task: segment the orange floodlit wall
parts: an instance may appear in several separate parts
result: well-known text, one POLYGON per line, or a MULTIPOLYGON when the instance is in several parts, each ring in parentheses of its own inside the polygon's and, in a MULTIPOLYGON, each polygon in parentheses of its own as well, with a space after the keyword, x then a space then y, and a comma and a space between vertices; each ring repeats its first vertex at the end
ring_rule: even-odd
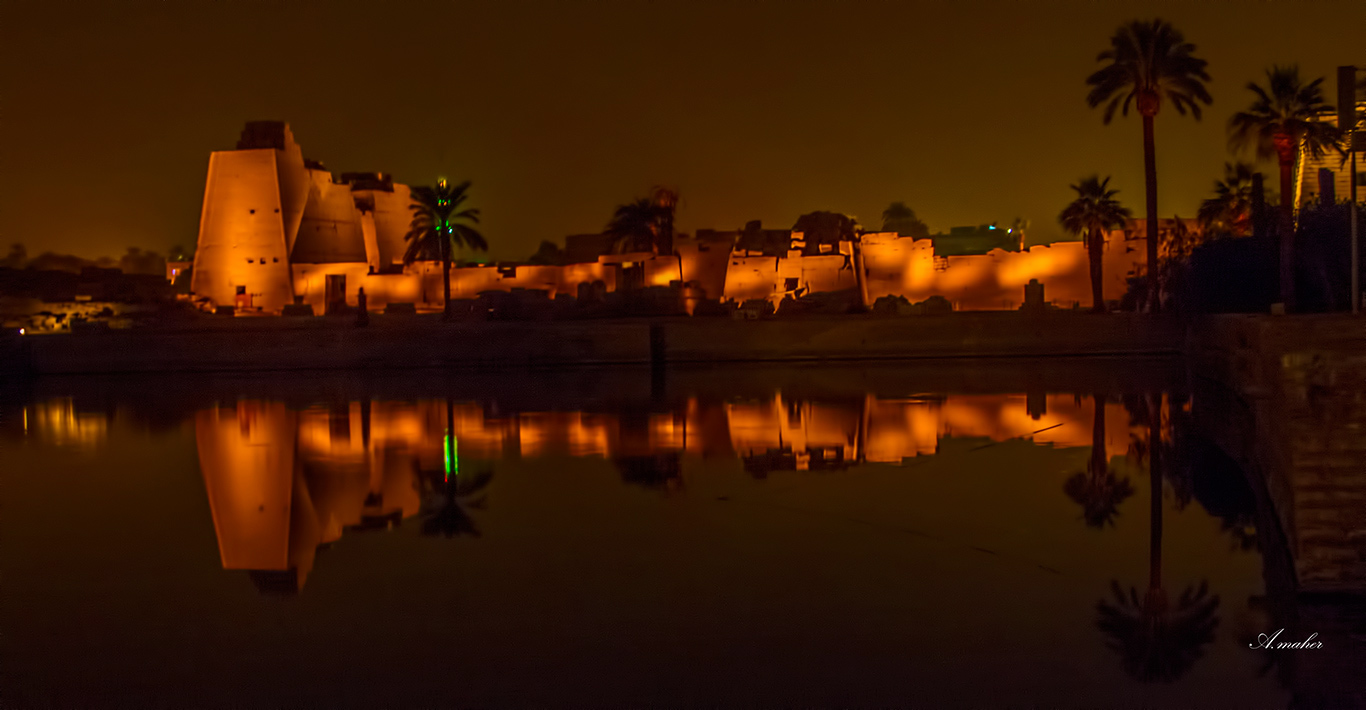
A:
MULTIPOLYGON (((1089 265, 1086 249, 1081 241, 1064 241, 1017 252, 994 250, 984 255, 934 257, 930 239, 914 240, 891 234, 864 235, 862 246, 870 301, 888 295, 900 295, 915 303, 935 295, 946 298, 961 310, 1016 309, 1023 303, 1025 285, 1034 278, 1045 285, 1045 300, 1063 307, 1089 303, 1091 299, 1089 265)), ((1123 230, 1117 230, 1106 236, 1103 263, 1103 291, 1108 301, 1122 298, 1127 288, 1126 278, 1144 258, 1143 239, 1127 239, 1123 230)))
MULTIPOLYGON (((380 310, 390 303, 411 303, 423 308, 439 309, 442 303, 441 264, 432 262, 420 262, 405 268, 402 273, 372 273, 366 263, 298 264, 293 267, 293 292, 305 303, 313 305, 316 313, 325 306, 327 275, 345 275, 345 299, 350 306, 357 306, 359 289, 364 288, 369 310, 380 310)), ((472 299, 486 291, 511 291, 515 289, 542 290, 552 299, 558 294, 577 295, 579 285, 600 282, 606 291, 616 291, 619 268, 612 264, 586 263, 561 266, 520 265, 513 267, 482 266, 456 267, 451 270, 451 298, 456 299, 472 299)), ((676 261, 669 266, 676 270, 676 261)))
MULTIPOLYGON (((327 303, 327 276, 344 276, 345 300, 354 307, 359 289, 365 288, 369 308, 378 310, 393 302, 440 308, 443 291, 440 266, 429 262, 401 267, 409 221, 410 189, 385 179, 335 181, 329 171, 304 159, 286 124, 249 124, 238 149, 211 153, 191 289, 216 304, 275 313, 297 298, 320 312, 327 303)), ((797 249, 780 257, 732 251, 733 234, 712 233, 699 239, 679 238, 675 244, 676 255, 620 254, 563 266, 471 266, 451 270, 451 297, 468 300, 485 291, 539 290, 551 297, 576 294, 585 283, 610 292, 627 287, 624 272, 642 286, 665 286, 680 280, 689 287, 688 299, 771 300, 777 305, 785 296, 863 288, 868 304, 883 296, 900 295, 914 302, 941 295, 961 310, 1014 309, 1022 304, 1024 286, 1033 278, 1044 284, 1046 300, 1063 307, 1091 301, 1087 253, 1080 241, 1061 242, 1017 252, 998 250, 982 255, 935 257, 931 239, 916 240, 891 233, 867 234, 829 248, 829 253, 805 256, 797 249)), ((1111 232, 1104 247, 1104 292, 1107 299, 1119 299, 1126 289, 1126 278, 1143 259, 1141 229, 1111 232)), ((792 245, 804 244, 802 233, 792 233, 792 245)))
MULTIPOLYGON (((1034 278, 1044 284, 1046 300, 1064 308, 1091 302, 1089 260, 1082 241, 1060 242, 1019 252, 994 250, 984 255, 935 257, 931 239, 915 240, 892 233, 864 234, 859 242, 869 304, 882 296, 902 296, 915 303, 933 296, 943 296, 959 310, 1017 309, 1024 301, 1024 286, 1034 278)), ((815 293, 859 288, 853 243, 843 241, 835 254, 804 256, 794 251, 785 257, 732 255, 725 276, 725 298, 741 302, 752 299, 770 299, 776 304, 787 295, 801 291, 815 293)), ((1118 230, 1107 236, 1103 266, 1103 286, 1106 299, 1120 299, 1128 287, 1126 279, 1143 260, 1143 239, 1126 239, 1124 231, 1118 230)))
MULTIPOLYGON (((722 280, 724 298, 738 302, 765 298, 776 304, 789 295, 859 289, 857 257, 862 259, 869 305, 882 296, 902 296, 915 303, 936 295, 946 298, 959 310, 1017 309, 1023 304, 1025 285, 1035 278, 1045 286, 1045 299, 1061 307, 1090 303, 1091 292, 1088 255, 1081 241, 1058 242, 1018 252, 995 250, 983 255, 935 257, 930 239, 915 240, 892 233, 863 234, 856 256, 853 242, 841 242, 831 254, 805 255, 793 250, 783 257, 730 254, 722 280)), ((1107 236, 1103 261, 1103 289, 1107 300, 1117 300, 1127 291, 1127 278, 1144 259, 1144 241, 1117 230, 1107 236)), ((712 282, 718 278, 713 274, 698 274, 712 282)))
POLYGON ((289 302, 290 293, 287 233, 282 202, 299 197, 283 195, 277 166, 279 159, 289 159, 288 152, 269 149, 215 152, 211 155, 192 279, 192 289, 196 295, 210 298, 217 305, 234 305, 240 287, 256 306, 277 311, 289 302))

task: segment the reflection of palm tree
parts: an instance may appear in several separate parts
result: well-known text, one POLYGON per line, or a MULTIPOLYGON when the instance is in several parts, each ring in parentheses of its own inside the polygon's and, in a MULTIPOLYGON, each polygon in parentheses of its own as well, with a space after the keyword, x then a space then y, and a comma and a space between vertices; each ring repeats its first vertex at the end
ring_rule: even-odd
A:
POLYGON ((675 490, 682 487, 682 466, 681 453, 677 451, 666 451, 643 455, 615 457, 614 462, 620 472, 623 481, 652 489, 675 490))
POLYGON ((1105 399, 1103 395, 1094 395, 1093 439, 1092 448, 1086 472, 1078 472, 1067 480, 1064 486, 1065 495, 1083 507, 1083 518, 1088 526, 1100 528, 1113 524, 1120 504, 1134 493, 1127 477, 1117 479, 1114 469, 1109 466, 1105 440, 1105 399))
POLYGON ((421 528, 423 535, 441 535, 451 538, 465 533, 477 538, 480 533, 466 509, 483 509, 485 498, 482 493, 492 479, 492 471, 485 470, 459 475, 458 442, 455 436, 453 422, 454 407, 452 399, 446 398, 447 426, 443 449, 445 465, 443 471, 419 476, 431 494, 424 496, 423 507, 424 517, 421 528))
POLYGON ((1218 624, 1217 610, 1220 598, 1208 594, 1208 583, 1202 582, 1198 589, 1187 587, 1178 600, 1175 608, 1169 608, 1166 591, 1152 586, 1141 600, 1135 588, 1130 587, 1127 596, 1117 582, 1112 582, 1113 603, 1102 599, 1097 605, 1099 617, 1097 625, 1108 638, 1108 646, 1121 654, 1126 672, 1137 680, 1171 682, 1183 676, 1202 655, 1203 647, 1211 641, 1218 624))
POLYGON ((437 485, 437 495, 428 497, 423 503, 424 515, 420 531, 425 535, 451 537, 467 534, 478 538, 480 534, 468 510, 475 509, 483 510, 486 498, 482 493, 492 479, 493 473, 487 470, 453 476, 437 485))
POLYGON ((1198 588, 1186 587, 1173 608, 1163 585, 1161 575, 1162 503, 1160 428, 1161 416, 1159 397, 1149 397, 1146 409, 1149 443, 1146 447, 1152 484, 1149 586, 1141 599, 1135 587, 1130 587, 1127 595, 1116 580, 1111 582, 1113 601, 1101 599, 1097 604, 1097 626, 1108 639, 1107 646, 1120 653, 1126 672, 1138 680, 1171 682, 1183 676, 1202 655, 1204 646, 1210 642, 1218 625, 1218 595, 1209 595, 1208 584, 1202 581, 1198 588))

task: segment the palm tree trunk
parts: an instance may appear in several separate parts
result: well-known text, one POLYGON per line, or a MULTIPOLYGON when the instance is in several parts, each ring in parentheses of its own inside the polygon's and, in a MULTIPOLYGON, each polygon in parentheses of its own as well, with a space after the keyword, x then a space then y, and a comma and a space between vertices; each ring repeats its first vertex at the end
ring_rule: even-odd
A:
POLYGON ((454 454, 455 438, 453 422, 453 399, 448 396, 445 401, 447 423, 444 454, 446 463, 446 471, 448 490, 448 496, 451 489, 450 484, 449 477, 451 473, 450 466, 452 461, 456 460, 454 454))
POLYGON ((1279 160, 1281 189, 1279 222, 1280 242, 1280 297, 1287 311, 1293 310, 1295 297, 1294 273, 1293 194, 1293 159, 1282 156, 1279 160))
POLYGON ((443 282, 443 292, 444 296, 443 307, 443 320, 451 320, 452 316, 450 282, 451 260, 450 248, 447 243, 442 250, 443 282))
POLYGON ((1162 502, 1161 431, 1161 393, 1148 396, 1149 424, 1149 457, 1151 492, 1150 523, 1150 592, 1160 590, 1162 586, 1161 573, 1161 550, 1163 519, 1162 502))
POLYGON ((1102 394, 1094 394, 1093 399, 1094 412, 1093 419, 1093 436, 1091 456, 1092 460, 1092 476, 1097 480, 1103 477, 1108 467, 1108 453, 1106 447, 1105 434, 1106 430, 1105 415, 1106 397, 1102 394))
POLYGON ((1102 313, 1106 310, 1103 291, 1103 242, 1100 230, 1093 230, 1088 237, 1088 252, 1093 299, 1093 312, 1102 313))
POLYGON ((1157 192, 1157 179, 1155 159, 1154 116, 1143 115, 1145 180, 1147 255, 1149 311, 1156 314, 1160 307, 1158 256, 1159 250, 1157 192))

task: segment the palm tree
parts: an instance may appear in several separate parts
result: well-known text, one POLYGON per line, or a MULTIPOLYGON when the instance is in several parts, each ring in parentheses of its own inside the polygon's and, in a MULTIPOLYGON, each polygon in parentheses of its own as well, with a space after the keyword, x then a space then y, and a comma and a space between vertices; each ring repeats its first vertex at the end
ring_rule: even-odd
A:
POLYGON ((1163 586, 1161 574, 1162 510, 1161 437, 1161 396, 1149 396, 1140 415, 1148 423, 1148 443, 1140 449, 1148 459, 1151 483, 1150 560, 1148 591, 1141 597, 1132 585, 1125 594, 1118 581, 1111 581, 1112 601, 1103 599, 1097 603, 1097 626, 1107 638, 1107 646, 1120 653, 1126 672, 1137 680, 1171 682, 1185 674, 1202 655, 1203 647, 1211 641, 1219 622, 1217 615, 1219 596, 1209 594, 1207 583, 1202 581, 1198 588, 1186 587, 1173 608, 1163 586))
POLYGON ((1258 158, 1277 157, 1280 170, 1280 211, 1278 225, 1280 240, 1280 290, 1282 302, 1289 308, 1293 308, 1294 297, 1293 238, 1293 206, 1294 194, 1293 171, 1300 148, 1317 158, 1323 156, 1329 148, 1337 147, 1341 135, 1337 128, 1321 120, 1321 116, 1333 108, 1324 102, 1321 86, 1322 77, 1306 84, 1301 79, 1297 65, 1271 67, 1266 71, 1267 87, 1251 82, 1246 86, 1256 97, 1250 107, 1233 115, 1228 124, 1230 146, 1234 148, 1254 148, 1258 158))
POLYGON ((892 203, 882 214, 883 221, 882 232, 895 232, 902 236, 906 236, 916 239, 922 239, 930 237, 927 225, 916 216, 915 212, 903 202, 899 201, 892 203))
POLYGON ((1111 48, 1100 53, 1097 61, 1109 63, 1088 77, 1087 82, 1091 89, 1087 97, 1088 106, 1095 108, 1105 103, 1104 123, 1109 124, 1118 108, 1126 115, 1133 103, 1142 117, 1144 149, 1147 246, 1150 310, 1155 312, 1159 306, 1157 281, 1158 239, 1157 179, 1155 159, 1154 120, 1164 98, 1168 99, 1182 116, 1188 111, 1199 121, 1201 114, 1200 103, 1213 103, 1204 83, 1209 81, 1205 61, 1194 56, 1195 46, 1186 42, 1182 34, 1166 21, 1156 19, 1149 21, 1132 21, 1121 26, 1111 39, 1111 48))
POLYGON ((1059 214, 1059 223, 1068 233, 1082 237, 1088 253, 1093 297, 1093 311, 1098 313, 1106 311, 1103 291, 1103 254, 1106 232, 1123 226, 1132 213, 1115 199, 1118 190, 1108 189, 1109 175, 1102 180, 1099 176, 1091 176, 1070 187, 1077 193, 1077 198, 1059 214))
POLYGON ((1093 419, 1093 442, 1086 472, 1079 472, 1068 479, 1063 487, 1066 495, 1083 508, 1083 518, 1088 526, 1102 529, 1107 525, 1113 525, 1118 513, 1118 506, 1135 492, 1127 478, 1117 478, 1114 469, 1109 466, 1105 438, 1105 396, 1097 394, 1093 398, 1095 411, 1093 419))
POLYGON ((635 201, 618 206, 612 219, 608 224, 604 232, 611 240, 614 252, 620 253, 652 250, 656 232, 656 209, 650 198, 641 198, 635 201))
POLYGON ((1247 162, 1225 163, 1225 177, 1215 181, 1215 196, 1203 201, 1197 213, 1197 218, 1207 235, 1245 236, 1251 232, 1255 168, 1247 162))
POLYGON ((674 218, 678 200, 677 192, 667 188, 657 187, 652 190, 651 195, 619 206, 604 232, 611 239, 614 251, 618 253, 634 251, 653 251, 661 256, 673 254, 674 218))
POLYGON ((420 186, 412 189, 410 209, 414 212, 409 231, 405 236, 408 246, 404 255, 404 264, 409 265, 418 260, 440 259, 443 267, 444 319, 451 318, 450 276, 453 248, 462 247, 485 251, 488 247, 484 237, 470 224, 479 224, 479 209, 461 207, 467 200, 471 182, 465 181, 451 188, 445 179, 440 179, 435 187, 420 186))

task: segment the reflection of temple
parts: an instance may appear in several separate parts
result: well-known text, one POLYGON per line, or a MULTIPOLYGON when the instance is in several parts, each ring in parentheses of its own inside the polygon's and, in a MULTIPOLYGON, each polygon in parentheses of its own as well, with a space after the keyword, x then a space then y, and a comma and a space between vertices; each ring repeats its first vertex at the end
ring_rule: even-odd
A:
MULTIPOLYGON (((1093 403, 1089 398, 1079 402, 1073 395, 1043 396, 1043 406, 1031 412, 1031 397, 1024 395, 977 395, 883 399, 871 396, 859 401, 836 404, 785 400, 780 393, 771 401, 726 405, 731 445, 746 462, 746 468, 757 475, 771 471, 842 468, 855 462, 898 463, 907 458, 937 452, 939 439, 947 436, 987 438, 996 441, 1017 438, 1058 446, 1090 446, 1093 403)), ((1107 417, 1106 447, 1109 458, 1126 452, 1129 440, 1128 418, 1120 404, 1112 403, 1108 407, 1113 413, 1107 417)))
POLYGON ((381 411, 377 417, 368 402, 293 412, 281 403, 244 401, 231 406, 203 410, 195 417, 198 449, 224 568, 250 570, 258 584, 271 589, 298 590, 311 569, 316 548, 339 539, 345 530, 385 528, 419 511, 418 473, 441 468, 444 425, 435 408, 396 403, 378 405, 381 411))
MULTIPOLYGON (((1025 396, 984 395, 814 402, 788 399, 780 394, 761 401, 710 403, 691 398, 673 412, 640 410, 608 414, 576 412, 527 412, 498 415, 475 403, 453 405, 452 419, 459 459, 499 459, 553 455, 600 456, 612 460, 625 482, 668 490, 681 485, 684 455, 741 458, 749 472, 760 477, 775 471, 838 469, 860 462, 891 463, 937 450, 940 437, 1030 438, 1037 442, 1065 446, 1091 446, 1092 400, 1050 395, 1032 407, 1025 396)), ((199 455, 224 568, 247 570, 262 589, 290 591, 301 587, 313 565, 316 550, 352 531, 389 528, 420 511, 424 476, 442 472, 446 431, 446 403, 366 401, 295 410, 274 401, 242 401, 199 411, 195 420, 199 455)), ((1128 423, 1120 404, 1113 404, 1106 435, 1108 456, 1122 454, 1128 445, 1128 423)))

